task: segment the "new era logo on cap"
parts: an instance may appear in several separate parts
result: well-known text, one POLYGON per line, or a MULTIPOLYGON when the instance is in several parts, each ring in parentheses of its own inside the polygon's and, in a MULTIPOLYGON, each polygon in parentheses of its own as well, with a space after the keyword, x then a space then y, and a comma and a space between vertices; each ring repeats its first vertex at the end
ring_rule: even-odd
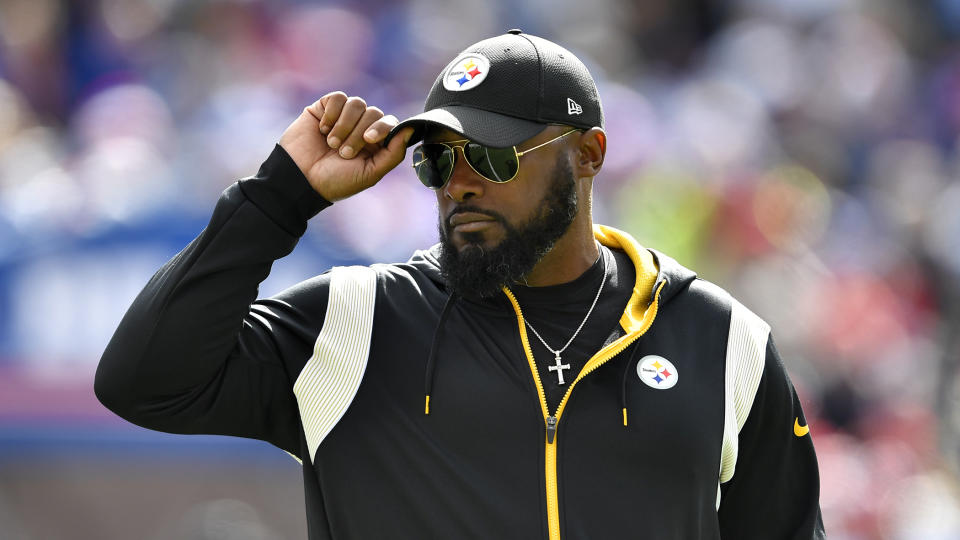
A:
POLYGON ((571 98, 567 98, 568 115, 577 115, 582 114, 582 107, 575 101, 571 98))

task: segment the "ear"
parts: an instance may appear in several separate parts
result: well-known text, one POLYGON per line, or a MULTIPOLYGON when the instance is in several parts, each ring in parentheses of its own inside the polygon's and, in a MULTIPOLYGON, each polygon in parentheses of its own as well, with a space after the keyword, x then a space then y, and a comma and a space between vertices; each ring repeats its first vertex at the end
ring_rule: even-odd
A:
POLYGON ((602 128, 594 127, 583 133, 580 137, 578 143, 578 152, 575 163, 576 178, 593 177, 599 174, 603 164, 606 148, 606 135, 602 128))

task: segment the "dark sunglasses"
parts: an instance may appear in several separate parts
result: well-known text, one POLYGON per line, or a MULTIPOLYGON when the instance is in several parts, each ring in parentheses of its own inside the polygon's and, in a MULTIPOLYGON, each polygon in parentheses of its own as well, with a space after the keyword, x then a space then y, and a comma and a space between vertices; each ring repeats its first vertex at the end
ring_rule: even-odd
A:
POLYGON ((515 146, 500 148, 489 147, 466 139, 446 142, 426 143, 417 146, 413 152, 413 166, 420 181, 427 187, 434 190, 442 189, 448 182, 454 169, 456 157, 455 148, 460 149, 467 163, 477 174, 494 183, 504 183, 513 180, 518 173, 520 157, 535 150, 552 143, 578 130, 572 129, 544 143, 523 151, 518 151, 515 146))

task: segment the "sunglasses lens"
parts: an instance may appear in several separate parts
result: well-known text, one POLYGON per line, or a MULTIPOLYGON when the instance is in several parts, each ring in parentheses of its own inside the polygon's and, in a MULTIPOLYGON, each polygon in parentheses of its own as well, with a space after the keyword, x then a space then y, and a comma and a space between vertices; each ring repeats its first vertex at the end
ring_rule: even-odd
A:
POLYGON ((439 189, 443 187, 451 175, 453 168, 453 151, 441 144, 422 144, 415 149, 412 156, 416 175, 425 186, 432 189, 439 189))
POLYGON ((519 165, 516 153, 513 147, 505 148, 491 148, 475 143, 467 143, 464 148, 464 155, 472 167, 479 173, 491 181, 501 183, 511 180, 517 173, 519 165))

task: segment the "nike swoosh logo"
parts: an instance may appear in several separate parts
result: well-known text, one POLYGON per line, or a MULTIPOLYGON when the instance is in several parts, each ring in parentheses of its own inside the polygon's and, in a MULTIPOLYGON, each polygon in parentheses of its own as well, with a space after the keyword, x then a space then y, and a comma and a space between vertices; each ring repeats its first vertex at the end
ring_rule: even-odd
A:
POLYGON ((805 425, 802 427, 799 423, 799 418, 795 418, 794 433, 797 437, 802 437, 809 433, 809 427, 805 425))

